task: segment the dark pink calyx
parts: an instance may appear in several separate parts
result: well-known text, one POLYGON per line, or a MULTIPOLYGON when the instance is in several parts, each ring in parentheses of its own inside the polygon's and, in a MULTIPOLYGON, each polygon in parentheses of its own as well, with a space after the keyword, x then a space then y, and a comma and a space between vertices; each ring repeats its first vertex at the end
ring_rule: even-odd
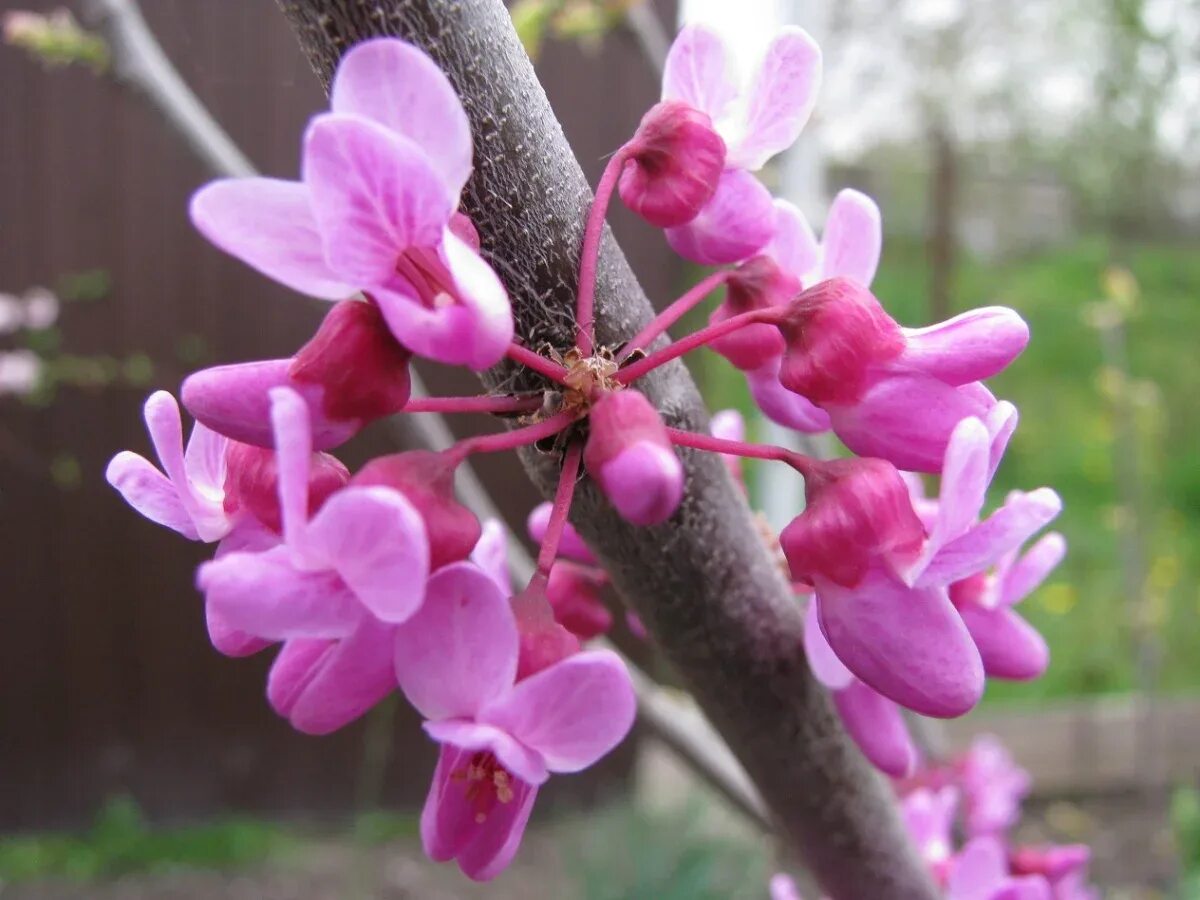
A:
POLYGON ((1053 884, 1065 877, 1086 867, 1091 861, 1091 850, 1087 845, 1076 844, 1072 845, 1050 845, 1017 847, 1010 850, 1009 862, 1013 875, 1042 875, 1053 884))
POLYGON ((431 569, 435 570, 447 564, 467 559, 480 537, 482 528, 477 517, 457 500, 454 494, 454 466, 443 454, 427 451, 410 451, 374 459, 351 478, 352 485, 364 486, 379 485, 392 488, 402 493, 423 517, 430 542, 431 569))
POLYGON ((519 652, 517 676, 518 682, 578 652, 580 648, 579 639, 555 619, 555 615, 547 596, 548 579, 544 573, 536 572, 527 587, 511 599, 519 636, 519 652))
POLYGON ((337 303, 326 316, 314 337, 295 355, 289 370, 290 377, 298 383, 319 385, 323 388, 322 407, 326 416, 335 420, 355 420, 363 424, 402 410, 410 395, 409 361, 411 353, 395 339, 374 302, 349 300, 337 303))
MULTIPOLYGON (((800 291, 801 283, 797 277, 781 269, 773 259, 765 255, 759 255, 736 267, 728 279, 726 297, 709 318, 713 325, 739 314, 785 305, 800 291)), ((755 371, 785 351, 784 337, 778 328, 770 323, 751 325, 713 340, 708 346, 727 358, 734 366, 744 371, 755 371)))
POLYGON ((895 467, 881 459, 840 459, 819 464, 819 470, 806 480, 807 508, 782 531, 779 539, 794 580, 812 584, 819 576, 847 588, 858 586, 873 563, 882 563, 895 573, 917 559, 927 535, 911 504, 907 487, 895 467))
POLYGON ((891 362, 904 351, 905 341, 899 325, 889 316, 869 290, 851 279, 835 278, 818 284, 797 296, 788 307, 788 313, 779 327, 787 344, 778 378, 784 387, 817 403, 855 403, 870 384, 870 375, 873 369, 891 362))
POLYGON ((586 469, 622 517, 634 524, 645 526, 659 524, 671 516, 678 507, 683 495, 684 473, 662 419, 651 403, 638 390, 626 389, 604 394, 591 407, 589 418, 590 429, 583 457, 586 469))
MULTIPOLYGON (((226 453, 227 469, 225 484, 224 510, 231 516, 239 511, 249 513, 274 532, 282 533, 282 524, 278 493, 278 467, 274 451, 251 445, 231 441, 226 453)), ((339 460, 325 453, 314 453, 310 467, 308 513, 310 517, 318 511, 328 497, 346 485, 350 479, 349 472, 339 460)))
POLYGON ((608 633, 612 623, 612 616, 601 600, 601 594, 608 581, 606 573, 599 569, 560 559, 552 566, 547 586, 547 598, 557 622, 583 641, 608 633))
POLYGON ((985 605, 989 594, 989 576, 987 572, 980 571, 949 586, 949 595, 951 600, 957 608, 962 609, 968 606, 974 606, 985 605))
POLYGON ((663 101, 651 108, 643 118, 635 135, 622 151, 630 160, 621 174, 618 190, 623 202, 633 211, 651 224, 661 228, 679 227, 694 219, 715 192, 725 163, 726 145, 713 128, 710 117, 681 101, 663 101))

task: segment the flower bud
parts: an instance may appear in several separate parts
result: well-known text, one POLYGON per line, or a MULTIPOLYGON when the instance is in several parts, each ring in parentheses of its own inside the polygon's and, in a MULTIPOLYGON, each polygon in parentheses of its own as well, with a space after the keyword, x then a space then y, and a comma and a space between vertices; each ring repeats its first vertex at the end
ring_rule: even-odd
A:
POLYGON ((635 390, 628 389, 603 395, 590 411, 590 432, 584 452, 584 463, 588 472, 623 518, 636 525, 653 525, 662 523, 674 513, 682 500, 684 481, 683 467, 673 449, 661 417, 644 395, 635 390))
POLYGON ((529 585, 512 599, 511 605, 516 621, 519 638, 519 649, 517 675, 518 682, 537 673, 578 652, 580 648, 579 639, 555 619, 555 615, 547 596, 548 583, 545 575, 539 572, 534 574, 529 585))
MULTIPOLYGON (((725 300, 714 310, 709 323, 715 324, 739 314, 784 305, 800 291, 801 284, 798 278, 782 270, 776 262, 766 255, 759 255, 738 266, 728 279, 725 300)), ((785 346, 783 335, 775 325, 763 323, 747 326, 710 342, 709 347, 726 358, 734 366, 744 371, 754 371, 784 352, 785 346)))
POLYGON ((380 485, 396 489, 416 508, 424 520, 430 547, 430 565, 432 572, 449 563, 467 559, 478 542, 483 528, 475 514, 457 501, 454 492, 454 467, 443 454, 429 451, 410 451, 374 459, 355 474, 350 483, 359 486, 380 485))
POLYGON ((680 226, 692 220, 712 197, 724 168, 726 151, 724 142, 713 128, 709 116, 681 101, 665 101, 657 104, 646 113, 627 149, 632 152, 619 181, 618 190, 623 201, 631 210, 654 226, 664 228, 680 226))
POLYGON ((559 559, 552 567, 547 586, 547 598, 553 610, 556 621, 581 640, 587 640, 606 633, 612 626, 612 615, 600 599, 600 595, 608 580, 606 574, 601 570, 559 559))

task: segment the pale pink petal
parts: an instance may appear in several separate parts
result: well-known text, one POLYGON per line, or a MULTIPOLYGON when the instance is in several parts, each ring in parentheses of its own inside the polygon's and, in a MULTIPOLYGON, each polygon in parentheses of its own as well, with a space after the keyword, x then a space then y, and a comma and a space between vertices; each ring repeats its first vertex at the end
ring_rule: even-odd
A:
POLYGON ((335 113, 366 117, 409 139, 425 152, 443 180, 448 194, 457 198, 471 173, 472 147, 469 124, 458 95, 440 68, 418 47, 393 38, 380 38, 362 42, 351 48, 340 61, 330 92, 331 109, 335 113))
POLYGON ((171 529, 191 540, 200 539, 191 516, 184 507, 174 484, 147 460, 139 455, 130 451, 120 451, 110 462, 106 470, 106 479, 138 513, 153 522, 171 529))
POLYGON ((340 637, 354 631, 364 614, 361 605, 333 572, 306 572, 295 569, 286 545, 262 553, 234 552, 204 564, 197 571, 197 584, 216 615, 229 627, 263 639, 284 640, 299 637, 340 637))
POLYGON ((213 503, 220 503, 224 495, 224 485, 227 471, 226 454, 230 439, 198 423, 193 428, 184 454, 185 472, 193 491, 213 503))
POLYGON ((232 658, 239 658, 252 655, 271 645, 272 641, 267 640, 250 635, 245 632, 232 628, 210 604, 205 604, 206 626, 211 644, 219 653, 232 658))
POLYGON ((777 198, 774 202, 775 215, 774 236, 762 252, 772 258, 783 271, 796 277, 803 277, 817 265, 820 254, 819 246, 811 227, 804 215, 793 203, 777 198))
POLYGON ((940 486, 937 516, 921 560, 914 569, 918 574, 943 546, 962 535, 976 523, 984 503, 989 480, 989 436, 983 423, 977 418, 968 418, 959 423, 954 430, 947 448, 940 486))
POLYGON ((753 175, 741 170, 728 170, 722 175, 714 196, 695 218, 685 225, 665 230, 667 240, 674 251, 685 258, 702 265, 722 265, 745 260, 762 250, 773 237, 774 218, 772 197, 769 192, 753 175))
POLYGON ((991 900, 1008 875, 1008 861, 1004 846, 999 839, 992 838, 976 838, 968 843, 954 861, 947 886, 947 900, 991 900))
POLYGON ((690 25, 680 31, 670 49, 664 67, 662 100, 680 100, 707 114, 715 121, 738 94, 738 87, 730 75, 725 43, 717 34, 702 26, 690 25))
POLYGON ((1061 510, 1062 502, 1058 495, 1050 488, 1040 488, 1012 498, 983 522, 943 547, 936 555, 918 581, 918 585, 947 585, 990 567, 1055 518, 1061 510))
POLYGON ((989 482, 996 472, 1019 421, 1018 412, 1014 405, 1006 401, 999 401, 989 412, 985 420, 991 443, 989 455, 989 482))
POLYGON ((368 616, 354 633, 337 641, 290 641, 283 649, 273 665, 268 680, 268 698, 277 712, 287 718, 298 731, 314 735, 329 734, 357 719, 385 698, 396 686, 393 659, 392 628, 368 616), (297 652, 296 645, 310 648, 297 652))
POLYGON ((858 680, 853 680, 849 686, 833 693, 835 705, 846 729, 869 761, 878 769, 891 777, 900 778, 907 777, 915 771, 918 761, 918 754, 899 707, 892 701, 884 697, 858 680))
POLYGON ((770 900, 803 900, 792 878, 783 873, 777 873, 770 878, 769 886, 770 900))
POLYGON ((345 584, 373 615, 385 622, 399 624, 412 616, 424 601, 430 565, 430 550, 424 522, 420 514, 401 492, 384 487, 365 487, 349 486, 335 493, 327 500, 309 524, 305 544, 306 559, 338 573, 345 584))
POLYGON ((953 385, 959 385, 992 377, 1004 369, 1023 351, 1029 340, 1029 328, 1017 312, 1006 307, 985 307, 966 312, 944 322, 918 329, 903 329, 906 347, 900 359, 901 364, 916 369, 953 385))
POLYGON ((439 721, 429 721, 424 724, 424 730, 435 740, 443 744, 448 743, 463 749, 490 751, 504 768, 518 778, 532 785, 544 784, 550 773, 542 756, 516 739, 504 729, 464 719, 448 719, 439 721))
POLYGON ((497 519, 487 519, 482 524, 481 536, 470 555, 470 560, 492 579, 503 594, 512 595, 512 586, 508 558, 508 531, 503 522, 497 519))
POLYGON ((966 604, 960 608, 960 613, 980 653, 986 674, 991 677, 1013 680, 1031 680, 1041 676, 1049 666, 1050 652, 1045 640, 1039 632, 1015 611, 1006 607, 991 609, 975 604, 966 604))
POLYGON ((619 657, 610 651, 600 650, 575 654, 519 682, 513 690, 488 703, 479 716, 480 720, 501 728, 541 755, 551 772, 575 772, 589 767, 622 741, 632 726, 636 711, 636 700, 628 673, 619 657))
POLYGON ((337 301, 351 295, 358 289, 332 271, 326 263, 321 236, 310 206, 309 189, 301 183, 267 178, 217 180, 194 194, 189 208, 191 219, 198 230, 215 245, 272 279, 302 294, 337 301))
POLYGON ((518 640, 515 618, 506 596, 483 571, 465 562, 440 568, 428 581, 426 603, 396 632, 395 663, 399 684, 411 704, 427 719, 474 717, 483 705, 507 692, 513 685, 517 670, 518 640))
POLYGON ((308 496, 312 451, 312 439, 308 409, 300 395, 288 387, 277 387, 269 390, 270 412, 276 449, 279 494, 284 540, 295 552, 302 555, 309 510, 308 496))
POLYGON ((143 417, 154 448, 165 473, 175 486, 185 507, 191 511, 194 507, 188 486, 188 480, 183 449, 183 426, 178 404, 170 393, 159 390, 148 396, 143 408, 143 417))
POLYGON ((867 390, 856 405, 825 404, 835 433, 856 455, 886 459, 901 469, 919 472, 938 473, 941 469, 947 444, 954 427, 966 417, 986 417, 991 407, 982 394, 952 387, 931 377, 914 374, 886 376, 867 390))
POLYGON ((837 194, 830 208, 822 237, 823 258, 821 272, 821 278, 844 277, 853 279, 864 286, 870 286, 878 267, 882 246, 882 223, 879 208, 871 197, 851 189, 844 189, 837 194))
POLYGON ((394 273, 398 258, 407 248, 436 246, 457 202, 423 152, 408 140, 367 119, 326 114, 315 118, 306 133, 304 143, 304 180, 311 192, 312 210, 319 226, 329 267, 361 288, 385 283, 394 273))
POLYGON ((817 44, 804 30, 797 27, 785 27, 769 47, 746 95, 746 111, 739 135, 731 140, 727 166, 757 171, 773 156, 788 148, 795 142, 814 108, 821 79, 821 53, 817 44))
POLYGON ((744 441, 746 433, 745 419, 737 409, 726 409, 714 413, 710 421, 709 431, 712 436, 727 440, 744 441))
POLYGON ((835 690, 845 689, 855 680, 853 675, 840 660, 829 645, 820 627, 817 607, 819 600, 814 596, 809 602, 806 609, 803 636, 804 647, 809 666, 817 680, 826 687, 835 690))
POLYGON ((949 861, 952 853, 952 832, 960 796, 959 788, 952 786, 947 786, 935 791, 929 788, 920 788, 905 796, 901 808, 902 819, 906 830, 916 845, 923 860, 937 872, 949 861))
POLYGON ((1002 606, 1010 607, 1018 603, 1038 588, 1065 556, 1066 542, 1062 535, 1055 532, 1045 535, 1010 568, 1001 579, 999 601, 1002 606))
POLYGON ((829 643, 841 661, 863 682, 885 696, 920 714, 943 718, 963 715, 979 701, 984 687, 984 674, 979 654, 963 622, 943 589, 910 589, 881 571, 872 570, 858 586, 850 590, 818 577, 819 621, 829 643))
POLYGON ((779 380, 779 373, 782 357, 776 357, 765 362, 760 369, 747 373, 747 383, 754 402, 767 418, 778 424, 809 434, 824 433, 830 429, 831 423, 829 415, 806 398, 783 387, 779 380))

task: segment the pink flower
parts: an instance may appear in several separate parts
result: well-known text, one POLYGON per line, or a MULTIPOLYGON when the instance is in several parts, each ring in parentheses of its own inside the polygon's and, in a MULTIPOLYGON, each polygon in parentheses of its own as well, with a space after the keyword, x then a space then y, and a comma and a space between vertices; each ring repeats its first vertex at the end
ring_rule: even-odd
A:
POLYGON ((291 387, 307 402, 313 426, 314 447, 325 450, 343 443, 372 421, 401 410, 410 396, 409 351, 395 340, 375 303, 345 300, 333 306, 313 338, 291 358, 218 366, 196 372, 183 381, 181 396, 188 411, 207 426, 238 441, 268 447, 272 444, 269 391, 276 387, 291 387))
POLYGON ((452 220, 471 167, 472 146, 466 114, 448 79, 421 50, 398 39, 378 39, 356 45, 342 59, 331 90, 331 112, 312 119, 304 139, 301 182, 256 178, 217 181, 198 192, 190 204, 193 222, 213 243, 270 277, 304 294, 337 301, 364 290, 379 306, 395 337, 413 352, 446 363, 484 369, 500 360, 512 338, 513 324, 509 302, 500 281, 467 240, 455 233, 452 220))
POLYGON ((196 580, 211 607, 232 627, 268 641, 298 638, 343 638, 355 632, 369 615, 393 625, 407 620, 423 602, 430 565, 430 548, 424 521, 414 505, 400 492, 384 487, 351 485, 330 496, 310 520, 309 511, 309 476, 312 457, 309 418, 305 402, 289 388, 275 388, 271 396, 278 464, 278 484, 284 542, 268 551, 233 551, 199 567, 196 580))
POLYGON ((1052 888, 1054 900, 1098 900, 1099 894, 1086 885, 1087 869, 1091 859, 1091 849, 1084 844, 1052 845, 1030 846, 1014 848, 1009 855, 1011 869, 1014 874, 1043 876, 1052 888))
POLYGON ((947 900, 1052 900, 1051 888, 1045 879, 1039 876, 1013 876, 1009 874, 1008 863, 1004 846, 998 839, 982 837, 971 840, 953 861, 947 884, 947 900))
POLYGON ((725 264, 754 256, 772 237, 771 194, 751 174, 795 141, 813 109, 820 80, 821 63, 820 50, 808 34, 798 28, 787 28, 772 42, 748 90, 743 91, 731 74, 725 44, 717 34, 698 26, 688 26, 677 37, 670 50, 664 72, 663 101, 680 101, 705 115, 726 145, 725 169, 710 200, 690 222, 667 230, 668 241, 678 253, 700 264, 725 264))
POLYGON ((795 299, 782 330, 787 348, 778 374, 782 385, 820 407, 828 415, 834 432, 856 454, 886 459, 902 469, 938 472, 949 437, 957 423, 968 417, 986 418, 997 402, 980 381, 1001 371, 1023 350, 1028 338, 1028 327, 1014 311, 999 307, 979 309, 925 329, 902 329, 864 286, 843 277, 820 283, 795 299))
POLYGON ((1015 410, 1002 403, 986 423, 971 417, 956 427, 946 451, 937 517, 928 531, 914 512, 906 484, 895 469, 879 460, 841 460, 824 464, 823 471, 808 479, 809 507, 780 534, 794 579, 816 587, 820 628, 839 659, 864 683, 889 698, 921 714, 943 717, 959 716, 975 705, 983 690, 984 674, 979 652, 947 593, 949 585, 988 568, 1055 517, 1062 506, 1057 494, 1046 488, 1013 497, 983 522, 978 521, 986 490, 1015 421, 1015 410))
MULTIPOLYGON (((595 565, 597 560, 582 538, 568 521, 564 526, 558 547, 559 554, 577 562, 595 565)), ((527 519, 527 530, 531 539, 539 544, 543 541, 552 511, 552 504, 545 502, 535 507, 530 513, 527 519)))
POLYGON ((778 873, 771 877, 769 884, 770 900, 803 900, 792 878, 784 873, 778 873))
POLYGON ((1030 791, 1031 781, 1028 772, 1018 766, 1004 746, 994 736, 984 735, 975 739, 959 764, 960 779, 966 798, 966 831, 973 836, 985 836, 1005 833, 1016 824, 1020 817, 1021 801, 1030 791))
POLYGON ((903 798, 901 809, 902 820, 919 853, 941 884, 945 883, 950 870, 953 852, 952 831, 960 794, 955 787, 947 786, 935 791, 928 788, 918 788, 903 798))
POLYGON ((491 879, 509 864, 519 845, 538 790, 551 773, 577 772, 590 766, 618 744, 632 727, 636 703, 629 677, 619 658, 607 651, 579 652, 517 683, 518 639, 516 620, 503 594, 489 577, 470 564, 456 564, 436 572, 429 582, 429 601, 396 633, 396 672, 400 687, 414 707, 426 718, 425 731, 443 746, 421 820, 422 839, 427 855, 438 861, 456 860, 463 872, 476 881, 491 879))
POLYGON ((634 524, 644 526, 660 524, 673 515, 682 500, 684 485, 683 467, 672 446, 661 417, 644 395, 632 388, 604 394, 592 407, 589 418, 590 429, 583 459, 587 471, 623 518, 634 524))
MULTIPOLYGON (((746 436, 746 427, 744 417, 737 409, 726 409, 714 413, 710 421, 709 431, 712 436, 725 440, 744 441, 746 436)), ((745 493, 746 489, 745 481, 741 457, 731 454, 721 454, 721 459, 731 476, 745 493)))

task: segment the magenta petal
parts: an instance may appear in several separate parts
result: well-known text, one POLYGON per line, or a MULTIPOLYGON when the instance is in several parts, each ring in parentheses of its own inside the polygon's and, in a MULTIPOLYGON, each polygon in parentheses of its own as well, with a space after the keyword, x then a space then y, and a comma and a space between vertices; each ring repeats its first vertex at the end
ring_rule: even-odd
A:
POLYGON ((1018 603, 1034 591, 1063 559, 1066 551, 1066 542, 1062 535, 1055 532, 1044 536, 1012 566, 1000 575, 999 600, 1000 605, 1010 607, 1018 603))
POLYGON ((1041 676, 1049 665, 1049 649, 1042 635, 1020 615, 1008 608, 991 609, 975 604, 965 604, 959 611, 980 653, 986 674, 991 677, 1014 680, 1031 680, 1041 676))
POLYGON ((230 627, 211 604, 206 604, 206 626, 211 644, 220 653, 231 658, 238 658, 252 655, 271 645, 271 641, 262 639, 230 627))
POLYGON ((392 276, 400 254, 409 248, 436 246, 457 202, 423 152, 410 141, 369 120, 328 114, 316 117, 306 132, 304 144, 304 180, 311 192, 313 213, 319 226, 328 263, 341 276, 361 287, 383 284, 392 276))
POLYGON ((819 617, 822 630, 839 659, 861 680, 881 694, 920 714, 944 718, 962 715, 979 702, 984 686, 984 675, 979 653, 944 589, 910 589, 881 571, 871 570, 859 585, 850 590, 818 577, 819 617))
POLYGON ((463 749, 490 751, 505 769, 518 778, 534 785, 540 785, 548 779, 549 772, 540 754, 528 747, 500 728, 463 719, 449 719, 440 721, 429 721, 424 724, 424 730, 435 740, 444 744, 448 743, 463 749))
POLYGON ((1016 549, 1035 533, 1055 518, 1061 510, 1063 504, 1057 493, 1048 488, 1041 488, 1027 493, 1018 493, 984 521, 942 548, 919 578, 917 585, 947 585, 989 568, 1006 554, 1016 549))
MULTIPOLYGON (((596 559, 574 527, 568 522, 564 527, 558 550, 560 555, 576 561, 596 565, 596 559)), ((552 506, 548 501, 535 507, 528 516, 526 524, 528 534, 533 541, 540 544, 544 538, 552 510, 552 506)))
POLYGON ((486 574, 469 563, 458 563, 442 568, 428 580, 427 599, 422 608, 397 631, 395 643, 395 665, 400 687, 414 707, 428 719, 474 717, 482 706, 512 688, 517 669, 518 639, 515 619, 507 598, 486 574))
POLYGON ((949 861, 952 851, 952 833, 960 795, 959 789, 950 785, 935 791, 928 788, 918 788, 904 797, 901 812, 905 827, 925 862, 936 871, 949 861))
POLYGON ((806 607, 803 637, 804 648, 809 666, 817 680, 826 687, 835 690, 845 689, 855 680, 853 675, 845 666, 833 651, 820 628, 817 608, 819 601, 815 595, 806 607))
POLYGON ((628 672, 620 658, 610 651, 600 650, 575 654, 519 682, 512 691, 491 702, 480 712, 479 719, 504 730, 541 755, 550 771, 562 773, 579 771, 593 764, 623 740, 633 723, 636 711, 636 700, 628 672))
POLYGON ((513 797, 508 803, 493 808, 479 834, 457 857, 461 871, 474 881, 489 881, 507 868, 518 850, 538 793, 538 787, 518 780, 513 784, 513 797))
POLYGON ((351 486, 338 491, 329 498, 309 524, 306 542, 307 558, 337 572, 342 580, 375 617, 396 625, 412 616, 423 602, 429 573, 429 545, 422 517, 402 493, 388 488, 351 486))
POLYGON ((858 403, 851 405, 824 404, 835 433, 856 455, 886 459, 903 470, 932 473, 941 472, 945 450, 954 427, 966 417, 986 417, 991 406, 982 394, 952 387, 930 377, 917 374, 897 374, 884 378, 866 390, 858 403))
POLYGON ((268 682, 268 696, 277 712, 286 717, 299 732, 315 735, 328 734, 359 718, 387 696, 396 686, 393 659, 392 628, 368 616, 353 633, 338 641, 292 641, 287 644, 272 667, 268 682), (302 653, 292 649, 296 645, 306 648, 302 653))
POLYGON ((916 769, 918 755, 899 707, 858 680, 854 680, 849 686, 833 693, 834 702, 846 729, 869 761, 878 769, 891 777, 902 778, 911 775, 916 769))
POLYGON ((194 226, 214 244, 274 280, 301 293, 335 301, 350 296, 358 288, 348 284, 327 265, 320 233, 310 205, 309 189, 302 183, 266 178, 247 178, 216 181, 199 190, 192 198, 189 210, 194 226))
POLYGON ((906 347, 900 359, 901 364, 923 372, 953 385, 960 385, 989 378, 1003 370, 1023 351, 1029 340, 1029 327, 1015 310, 1003 307, 986 307, 969 311, 944 322, 918 329, 904 329, 906 347))
POLYGON ((956 858, 950 872, 946 895, 949 900, 1051 900, 1052 894, 1046 879, 1038 877, 1011 878, 1008 873, 1008 859, 1004 845, 998 838, 982 837, 971 840, 956 858))
POLYGON ((438 171, 450 196, 457 197, 471 173, 472 145, 468 120, 457 94, 441 69, 418 47, 394 38, 381 38, 362 42, 352 47, 340 61, 330 92, 331 109, 334 113, 366 117, 409 139, 427 153, 430 162, 438 171))
POLYGON ((778 424, 809 434, 824 433, 830 429, 831 423, 829 415, 804 397, 784 388, 779 380, 781 356, 764 363, 763 368, 747 373, 747 382, 754 402, 767 417, 778 424))
POLYGON ((989 434, 980 419, 968 418, 959 423, 953 431, 946 452, 941 481, 937 513, 918 571, 946 544, 962 535, 976 523, 983 505, 990 478, 989 465, 989 434))
POLYGON ((184 507, 174 484, 145 458, 130 451, 122 451, 112 458, 106 470, 106 479, 139 514, 153 522, 171 529, 191 540, 198 540, 199 536, 191 516, 184 507))
POLYGON ((470 560, 490 577, 503 594, 512 595, 512 587, 508 556, 508 530, 500 519, 488 519, 482 522, 481 535, 470 555, 470 560))
POLYGON ((842 277, 850 278, 865 286, 870 286, 878 267, 882 246, 882 227, 880 209, 870 197, 852 189, 844 189, 837 194, 829 210, 822 237, 823 261, 821 272, 823 278, 842 277))
POLYGON ((799 136, 814 107, 821 78, 821 52, 816 42, 803 30, 795 26, 783 28, 767 50, 747 94, 747 109, 741 137, 731 142, 728 165, 751 170, 758 170, 773 156, 791 146, 799 136))
POLYGON ((624 519, 636 525, 647 526, 660 524, 672 516, 679 507, 684 492, 684 471, 681 463, 673 450, 647 440, 631 444, 602 466, 594 475, 605 494, 624 519))
POLYGON ((227 626, 264 639, 285 640, 296 637, 340 637, 354 630, 363 614, 360 604, 333 572, 308 572, 297 570, 292 563, 289 548, 280 546, 262 553, 233 552, 202 565, 197 572, 197 582, 214 612, 227 626))
POLYGON ((713 197, 693 220, 682 226, 666 230, 667 241, 677 254, 703 265, 720 265, 742 261, 758 253, 773 237, 774 208, 771 194, 753 175, 741 170, 727 170, 722 176, 713 197))
POLYGON ((702 26, 690 25, 681 30, 672 44, 664 66, 662 100, 681 100, 715 120, 720 116, 737 95, 737 87, 730 74, 725 45, 722 39, 712 31, 702 26))
POLYGON ((987 428, 991 443, 989 454, 989 481, 995 475, 1012 436, 1017 426, 1019 418, 1017 408, 1007 401, 999 401, 992 407, 984 421, 987 428))

